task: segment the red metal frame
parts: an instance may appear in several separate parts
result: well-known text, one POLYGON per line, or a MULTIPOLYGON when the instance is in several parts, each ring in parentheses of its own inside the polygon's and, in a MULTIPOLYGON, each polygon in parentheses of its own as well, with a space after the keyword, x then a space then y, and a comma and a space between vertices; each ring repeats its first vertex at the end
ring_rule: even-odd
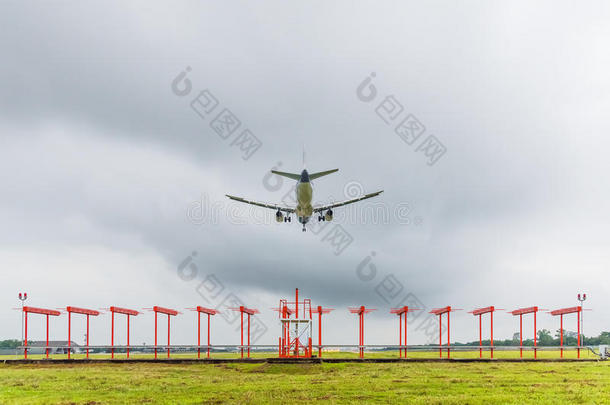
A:
POLYGON ((521 308, 511 312, 513 316, 519 315, 520 319, 520 357, 522 358, 523 351, 522 338, 522 316, 530 313, 533 313, 534 318, 534 358, 537 358, 537 313, 540 309, 536 306, 531 307, 521 308))
POLYGON ((247 356, 249 359, 250 355, 250 316, 260 312, 256 309, 248 308, 244 306, 239 306, 241 307, 236 307, 228 308, 235 311, 239 311, 241 316, 241 338, 240 342, 241 348, 240 347, 241 354, 241 358, 243 358, 244 352, 244 341, 243 343, 244 337, 244 313, 248 314, 247 315, 247 356))
POLYGON ((25 326, 24 353, 24 359, 27 359, 27 339, 28 313, 39 314, 46 315, 46 358, 49 358, 49 316, 60 316, 60 311, 49 309, 25 306, 21 309, 24 313, 25 319, 25 326))
MULTIPOLYGON (((280 299, 279 308, 272 308, 278 311, 282 326, 281 335, 279 338, 279 350, 278 348, 279 357, 312 357, 312 315, 315 311, 312 308, 310 299, 304 299, 299 302, 299 289, 295 287, 295 302, 290 302, 285 299, 280 299), (303 323, 308 324, 309 332, 308 342, 304 343, 300 342, 300 338, 297 334, 292 340, 290 337, 290 324, 299 321, 290 321, 290 316, 294 314, 295 316, 294 320, 298 320, 300 315, 305 320, 310 320, 303 323), (300 354, 300 349, 303 349, 303 355, 300 354), (299 304, 301 304, 301 311, 299 311, 299 304)), ((321 313, 320 315, 320 326, 321 324, 321 313)))
POLYGON ((167 358, 170 358, 170 326, 171 328, 170 322, 171 316, 175 316, 179 314, 179 312, 175 310, 158 306, 154 306, 152 309, 155 314, 155 347, 154 351, 155 355, 155 359, 157 359, 157 317, 158 313, 167 315, 167 323, 168 321, 167 330, 167 358))
POLYGON ((436 314, 439 318, 439 357, 442 358, 442 315, 446 313, 447 315, 447 358, 450 358, 450 313, 453 311, 457 311, 462 309, 456 309, 449 306, 440 308, 436 308, 430 311, 431 314, 436 314))
POLYGON ((317 314, 318 314, 318 347, 319 345, 318 357, 322 357, 322 316, 323 314, 327 314, 334 310, 333 308, 323 308, 322 306, 318 306, 312 309, 312 313, 317 314))
POLYGON ((119 314, 123 314, 127 316, 127 340, 126 357, 129 358, 130 354, 129 350, 130 342, 130 316, 136 316, 141 313, 135 310, 118 307, 112 306, 109 309, 111 313, 111 358, 114 358, 114 317, 115 313, 119 314))
POLYGON ((351 307, 347 309, 352 313, 358 314, 359 322, 359 357, 362 358, 364 357, 364 315, 371 312, 377 309, 365 308, 365 306, 358 307, 351 307))
POLYGON ((210 358, 210 317, 220 312, 217 310, 200 306, 195 307, 197 308, 187 308, 191 310, 197 311, 198 315, 198 319, 197 328, 198 331, 197 336, 197 341, 198 349, 197 347, 198 358, 200 358, 201 334, 201 313, 207 314, 207 358, 210 358))
POLYGON ((409 312, 413 312, 421 309, 415 308, 410 308, 407 306, 396 308, 391 308, 390 313, 398 314, 399 318, 399 357, 403 358, 403 346, 404 348, 404 358, 407 358, 407 331, 408 333, 407 324, 407 315, 409 312), (402 339, 403 334, 403 330, 404 330, 404 346, 403 344, 402 339), (404 329, 403 329, 403 323, 402 318, 404 313, 404 329))
POLYGON ((71 356, 70 350, 71 342, 71 317, 72 313, 81 314, 86 315, 86 347, 86 358, 89 358, 89 316, 97 316, 101 313, 99 311, 88 309, 69 306, 65 308, 68 314, 68 360, 71 356))
POLYGON ((479 308, 469 312, 474 315, 479 317, 479 334, 480 358, 482 358, 482 315, 489 313, 490 315, 490 338, 491 344, 490 353, 490 357, 493 358, 494 349, 493 348, 494 343, 493 336, 493 315, 494 311, 501 310, 496 308, 493 306, 488 306, 490 307, 479 308))
POLYGON ((575 313, 577 314, 577 329, 578 333, 577 342, 578 347, 577 350, 577 357, 580 358, 580 347, 581 343, 580 336, 580 315, 582 310, 582 306, 575 307, 571 307, 559 309, 551 311, 551 315, 555 316, 560 315, 560 344, 561 348, 560 351, 560 357, 563 357, 563 315, 575 313))

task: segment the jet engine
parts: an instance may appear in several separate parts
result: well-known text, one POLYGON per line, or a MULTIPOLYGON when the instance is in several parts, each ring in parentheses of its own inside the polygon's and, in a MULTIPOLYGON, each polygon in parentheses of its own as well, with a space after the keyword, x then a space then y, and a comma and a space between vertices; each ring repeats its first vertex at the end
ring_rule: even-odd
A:
POLYGON ((278 223, 284 222, 284 217, 281 211, 278 210, 276 213, 275 218, 278 223))
POLYGON ((331 221, 333 217, 333 213, 331 209, 327 210, 324 216, 325 221, 331 221))

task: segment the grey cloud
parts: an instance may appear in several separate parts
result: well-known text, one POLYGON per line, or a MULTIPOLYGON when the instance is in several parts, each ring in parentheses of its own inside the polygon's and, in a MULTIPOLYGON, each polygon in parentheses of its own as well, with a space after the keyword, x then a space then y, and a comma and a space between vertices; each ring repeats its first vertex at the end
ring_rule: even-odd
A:
MULTIPOLYGON (((430 307, 452 304, 460 306, 492 305, 495 299, 506 306, 533 301, 572 305, 576 288, 590 291, 591 298, 607 295, 607 288, 595 282, 605 275, 608 218, 604 211, 609 196, 604 184, 608 97, 601 89, 608 87, 606 48, 608 11, 602 3, 591 2, 589 8, 556 3, 515 3, 510 10, 501 4, 331 3, 289 5, 271 2, 255 7, 238 2, 153 4, 145 3, 55 3, 4 2, 0 9, 0 24, 9 35, 1 35, 0 128, 3 242, 20 253, 39 245, 101 246, 128 254, 145 250, 165 264, 150 269, 150 279, 161 282, 194 249, 201 275, 215 273, 229 286, 254 296, 286 296, 296 286, 317 302, 336 307, 365 303, 382 308, 387 305, 374 290, 380 279, 362 283, 355 274, 356 268, 373 250, 380 278, 391 274, 430 307), (246 214, 246 225, 231 224, 223 209, 217 223, 193 224, 186 216, 189 205, 204 195, 226 208, 225 192, 265 201, 279 201, 289 186, 273 193, 262 185, 263 176, 279 162, 285 171, 300 170, 302 144, 307 148, 307 167, 312 170, 339 167, 341 172, 315 182, 316 196, 342 198, 344 184, 356 180, 368 191, 384 189, 381 200, 391 208, 407 201, 422 224, 343 224, 355 241, 339 257, 313 233, 302 234, 296 225, 258 225, 246 214), (447 147, 447 152, 433 167, 375 114, 375 107, 391 94, 447 147), (245 162, 237 149, 210 129, 210 121, 221 108, 229 108, 264 144, 245 162), (205 88, 221 101, 212 116, 201 119, 191 108, 189 102, 205 88), (183 98, 172 93, 171 82, 188 65, 193 90, 183 98), (372 71, 378 98, 367 104, 356 97, 356 88, 372 71)), ((608 316, 599 312, 589 318, 595 331, 607 327, 608 316)), ((454 326, 468 338, 467 320, 454 326)), ((191 288, 176 281, 175 290, 191 288)), ((40 269, 27 269, 33 279, 40 269)))

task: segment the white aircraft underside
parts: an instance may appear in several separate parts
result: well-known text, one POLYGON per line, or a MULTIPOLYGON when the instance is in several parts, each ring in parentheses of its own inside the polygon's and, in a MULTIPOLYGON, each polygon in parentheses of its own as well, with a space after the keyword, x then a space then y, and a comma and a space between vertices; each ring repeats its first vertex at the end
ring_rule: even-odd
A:
POLYGON ((281 172, 272 170, 272 173, 293 179, 297 181, 296 190, 296 200, 297 204, 294 208, 281 205, 247 200, 243 198, 230 195, 225 195, 231 199, 237 201, 262 207, 276 210, 276 222, 291 222, 290 215, 294 213, 297 217, 299 222, 303 225, 303 231, 306 230, 305 225, 311 218, 314 214, 318 214, 318 221, 328 221, 332 220, 333 214, 332 209, 338 207, 353 203, 380 195, 383 190, 367 194, 360 197, 340 202, 325 205, 313 206, 312 202, 313 198, 313 190, 310 180, 318 178, 338 171, 338 169, 331 170, 309 174, 304 168, 300 174, 281 172))

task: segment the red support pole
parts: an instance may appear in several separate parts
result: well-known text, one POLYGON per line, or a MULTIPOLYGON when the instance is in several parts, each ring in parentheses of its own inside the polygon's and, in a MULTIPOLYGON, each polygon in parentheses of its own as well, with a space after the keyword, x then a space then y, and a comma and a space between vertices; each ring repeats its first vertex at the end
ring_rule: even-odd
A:
POLYGON ((482 358, 482 323, 482 319, 481 318, 482 314, 479 314, 479 334, 480 352, 480 358, 482 358))
POLYGON ((86 317, 87 322, 86 320, 87 325, 86 328, 87 328, 86 343, 87 347, 86 352, 86 357, 88 360, 89 356, 89 314, 87 314, 86 317))
POLYGON ((207 358, 210 358, 210 315, 208 312, 207 333, 207 358))
POLYGON ((362 324, 361 314, 359 312, 358 315, 358 323, 359 321, 358 328, 358 354, 360 358, 361 356, 361 352, 362 338, 361 334, 362 324))
POLYGON ((313 338, 309 337, 309 341, 308 342, 309 346, 308 349, 308 353, 307 357, 311 357, 312 351, 312 339, 313 338))
POLYGON ((198 358, 200 358, 200 348, 199 346, 201 345, 200 338, 200 317, 201 313, 199 311, 197 312, 198 316, 198 331, 197 340, 198 348, 197 350, 198 358))
POLYGON ((534 358, 537 358, 537 321, 536 312, 534 312, 534 358))
POLYGON ((320 306, 318 306, 319 324, 318 332, 319 342, 319 356, 321 359, 322 355, 322 307, 320 306))
POLYGON ((402 314, 399 314, 399 357, 402 357, 402 314))
POLYGON ((442 318, 442 314, 439 314, 439 358, 442 358, 442 318))
POLYGON ((288 324, 288 326, 286 328, 286 339, 284 342, 285 346, 284 347, 284 353, 285 355, 290 354, 289 351, 290 350, 288 347, 290 344, 290 324, 288 324))
POLYGON ((167 329, 168 337, 167 341, 168 346, 167 351, 167 357, 169 360, 170 356, 170 319, 171 317, 168 313, 167 318, 168 322, 167 329))
POLYGON ((26 311, 25 313, 25 331, 24 348, 24 359, 27 359, 27 323, 28 315, 26 311))
POLYGON ((520 314, 520 357, 522 358, 523 349, 522 340, 522 314, 520 314))
POLYGON ((243 307, 242 307, 240 312, 241 314, 241 340, 240 344, 241 348, 241 358, 243 358, 243 322, 243 307))
POLYGON ((450 357, 450 312, 447 312, 447 326, 448 324, 447 337, 448 341, 447 346, 447 356, 448 360, 450 357))
POLYGON ((46 354, 46 358, 49 358, 49 350, 48 345, 49 347, 49 316, 47 313, 46 318, 46 354))
POLYGON ((407 317, 408 311, 405 311, 405 315, 404 330, 404 345, 405 343, 404 352, 404 357, 407 358, 407 317))
POLYGON ((577 324, 578 322, 577 331, 578 336, 577 341, 578 346, 577 353, 577 357, 580 358, 580 347, 581 343, 580 324, 580 309, 577 313, 577 324))
POLYGON ((155 359, 157 359, 157 313, 155 310, 155 341, 154 339, 155 347, 155 359))
POLYGON ((493 345, 494 345, 493 336, 493 315, 494 311, 492 310, 490 314, 491 318, 491 358, 493 358, 493 354, 494 350, 493 345))
POLYGON ((363 310, 362 317, 362 356, 361 356, 363 359, 364 355, 364 312, 363 310))
POLYGON ((111 352, 111 357, 113 360, 114 356, 114 311, 112 311, 111 314, 111 347, 112 345, 111 352))
POLYGON ((70 359, 71 334, 71 313, 72 312, 68 311, 68 359, 70 359))
POLYGON ((560 317, 560 347, 561 345, 560 353, 560 357, 564 358, 563 357, 563 314, 561 314, 560 317))
POLYGON ((131 315, 127 314, 127 342, 126 357, 129 358, 130 354, 129 345, 130 347, 130 316, 131 315))
POLYGON ((248 322, 247 331, 247 342, 248 346, 247 353, 247 357, 250 358, 250 313, 248 313, 247 322, 248 322))

